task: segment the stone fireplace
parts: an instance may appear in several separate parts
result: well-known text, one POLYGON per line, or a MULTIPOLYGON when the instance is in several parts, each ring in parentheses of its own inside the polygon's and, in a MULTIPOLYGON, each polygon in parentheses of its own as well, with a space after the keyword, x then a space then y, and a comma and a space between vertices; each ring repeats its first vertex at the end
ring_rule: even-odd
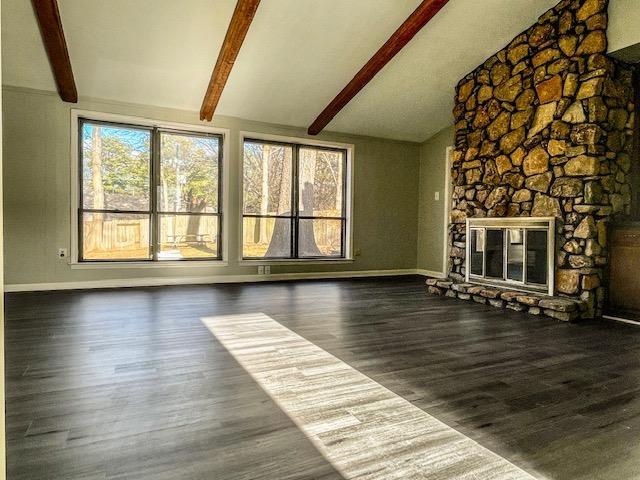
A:
MULTIPOLYGON (((499 225, 499 219, 550 219, 549 235, 554 235, 547 247, 553 249, 553 262, 546 262, 552 276, 538 297, 529 294, 532 313, 551 313, 537 306, 545 296, 574 303, 580 312, 571 316, 592 317, 601 315, 606 295, 605 278, 608 261, 607 225, 618 216, 628 213, 631 201, 630 173, 634 115, 632 67, 607 56, 607 0, 564 0, 539 18, 538 22, 462 79, 457 86, 455 101, 455 146, 452 171, 453 190, 449 231, 450 255, 448 272, 451 285, 475 283, 487 285, 486 276, 479 277, 478 259, 468 258, 472 241, 468 235, 478 236, 473 224, 499 225)), ((503 274, 496 286, 509 287, 507 242, 511 241, 510 232, 496 228, 489 233, 497 255, 503 259, 495 267, 494 278, 503 274)), ((458 290, 432 283, 432 292, 456 296, 463 290, 465 298, 480 300, 460 286, 458 290)), ((497 306, 508 306, 513 296, 490 293, 484 298, 497 306)), ((514 232, 513 263, 528 266, 516 258, 525 246, 517 246, 520 233, 514 232)), ((521 280, 517 268, 512 267, 524 293, 536 290, 521 280)))

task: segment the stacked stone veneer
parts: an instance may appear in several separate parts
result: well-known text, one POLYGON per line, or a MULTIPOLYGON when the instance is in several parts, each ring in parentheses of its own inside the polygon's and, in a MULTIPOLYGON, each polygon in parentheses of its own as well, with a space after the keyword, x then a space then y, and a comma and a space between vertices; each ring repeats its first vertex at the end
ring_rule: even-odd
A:
POLYGON ((563 321, 573 321, 578 320, 586 309, 587 305, 583 301, 564 298, 551 297, 492 287, 475 285, 461 282, 456 282, 429 277, 426 281, 428 292, 432 294, 465 300, 472 300, 477 303, 490 305, 499 308, 505 308, 521 312, 527 312, 533 315, 545 315, 563 321))
POLYGON ((465 221, 467 217, 556 216, 558 221, 556 285, 558 294, 579 300, 586 305, 584 317, 600 316, 606 293, 604 285, 607 262, 607 225, 616 216, 628 211, 631 200, 629 180, 633 123, 632 68, 607 56, 607 0, 564 0, 540 17, 537 23, 459 82, 456 90, 455 125, 455 149, 452 174, 454 185, 450 230, 451 254, 449 268, 451 278, 460 281, 465 274, 465 221))

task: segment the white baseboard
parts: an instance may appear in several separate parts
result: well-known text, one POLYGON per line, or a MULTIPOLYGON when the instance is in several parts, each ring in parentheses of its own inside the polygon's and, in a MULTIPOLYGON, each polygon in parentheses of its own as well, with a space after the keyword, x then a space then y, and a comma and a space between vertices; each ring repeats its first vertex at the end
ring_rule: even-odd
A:
POLYGON ((603 318, 606 319, 610 320, 629 324, 633 325, 640 326, 640 321, 632 320, 615 316, 607 315, 603 315, 603 318))
POLYGON ((368 277, 386 276, 415 275, 419 273, 416 269, 398 269, 392 270, 345 271, 331 272, 301 273, 291 273, 264 275, 225 275, 181 277, 155 277, 120 279, 111 279, 91 281, 19 284, 7 284, 3 287, 5 292, 15 292, 61 290, 88 289, 136 287, 155 286, 184 285, 225 283, 240 283, 274 281, 293 280, 320 279, 368 277))
POLYGON ((446 273, 434 271, 422 269, 417 269, 417 274, 430 277, 437 278, 446 278, 446 273))

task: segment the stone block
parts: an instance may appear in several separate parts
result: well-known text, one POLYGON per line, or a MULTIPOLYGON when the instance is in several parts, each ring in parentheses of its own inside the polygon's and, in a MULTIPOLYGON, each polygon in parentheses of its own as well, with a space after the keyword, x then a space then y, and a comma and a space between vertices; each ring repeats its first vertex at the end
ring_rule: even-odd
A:
POLYGON ((592 258, 585 255, 569 255, 569 263, 572 268, 590 268, 594 266, 594 261, 592 258))
POLYGON ((525 43, 523 43, 510 48, 507 54, 507 57, 511 64, 515 66, 517 64, 522 60, 529 55, 529 46, 525 43))
POLYGON ((510 77, 511 73, 511 68, 506 63, 500 62, 496 62, 491 68, 490 74, 491 80, 494 85, 500 85, 510 77))
POLYGON ((488 126, 487 131, 490 140, 497 140, 509 132, 510 125, 511 119, 511 114, 508 112, 503 112, 498 115, 494 121, 488 126))
POLYGON ((525 181, 525 177, 518 173, 510 172, 506 172, 502 178, 503 182, 509 185, 515 189, 520 189, 523 185, 525 181))
POLYGON ((604 83, 603 78, 594 78, 585 82, 580 85, 576 99, 579 100, 585 99, 598 96, 602 94, 604 83))
POLYGON ((527 189, 543 193, 547 193, 553 176, 551 172, 547 172, 536 175, 530 177, 526 179, 525 186, 527 189))
POLYGON ((487 209, 490 209, 494 207, 503 200, 506 196, 508 192, 507 187, 503 186, 499 186, 492 190, 486 200, 484 204, 487 209))
POLYGON ((558 199, 550 197, 541 193, 537 193, 534 200, 534 204, 532 210, 532 216, 541 217, 555 217, 562 218, 562 211, 558 199))
POLYGON ((531 201, 532 198, 532 194, 530 190, 524 189, 522 189, 515 192, 512 197, 512 202, 518 203, 527 202, 531 201))
POLYGON ((602 53, 606 52, 607 46, 607 40, 605 32, 602 30, 596 30, 589 33, 580 44, 578 48, 576 53, 579 55, 589 55, 598 53, 602 53))
POLYGON ((607 14, 599 13, 601 14, 596 14, 592 16, 587 19, 586 24, 588 30, 606 30, 607 26, 607 14))
POLYGON ((503 175, 504 173, 510 171, 513 166, 509 157, 505 155, 502 155, 497 158, 495 163, 496 163, 497 172, 499 175, 503 175))
POLYGON ((563 121, 574 124, 578 124, 586 122, 587 118, 583 107, 581 101, 576 101, 567 109, 562 118, 563 121))
POLYGON ((530 30, 530 34, 528 40, 531 46, 538 47, 545 43, 552 38, 555 33, 553 25, 549 23, 544 23, 535 26, 530 30))
POLYGON ((576 13, 576 17, 578 21, 584 21, 596 14, 603 12, 607 5, 607 0, 585 0, 580 7, 576 13))
POLYGON ((539 83, 535 87, 540 104, 545 104, 551 102, 560 100, 562 96, 563 83, 560 75, 555 75, 549 79, 539 83))
POLYGON ((586 216, 580 223, 574 232, 573 237, 583 239, 593 238, 597 236, 597 229, 596 224, 592 216, 586 216))
POLYGON ((579 79, 578 75, 574 73, 569 73, 566 78, 563 89, 563 95, 568 98, 573 97, 577 91, 578 85, 578 79, 579 79))
POLYGON ((531 306, 537 306, 541 299, 540 297, 532 295, 520 295, 516 297, 516 301, 524 305, 531 306))
POLYGON ((519 312, 522 312, 528 309, 528 307, 519 303, 515 302, 509 302, 506 304, 506 308, 519 312))
POLYGON ((567 197, 572 198, 581 196, 583 191, 583 183, 581 179, 573 178, 562 177, 556 179, 551 187, 551 195, 555 197, 567 197))
POLYGON ((483 289, 481 293, 482 296, 486 298, 493 299, 499 298, 501 293, 499 290, 493 289, 483 289))
POLYGON ((543 146, 537 146, 530 151, 529 154, 525 157, 523 167, 525 175, 529 176, 549 171, 549 155, 543 146))
POLYGON ((505 102, 514 102, 523 89, 522 82, 522 76, 518 74, 494 88, 494 96, 497 100, 505 102))
POLYGON ((460 86, 458 92, 458 100, 461 102, 466 102, 466 101, 472 93, 475 86, 475 80, 471 79, 460 86))
POLYGON ((444 294, 444 290, 434 286, 429 286, 428 288, 428 292, 431 294, 441 296, 444 294))
POLYGON ((571 159, 566 163, 564 169, 567 176, 593 176, 598 174, 600 169, 600 163, 598 158, 584 155, 579 156, 571 159))
POLYGON ((556 274, 556 288, 558 292, 569 295, 573 295, 578 293, 580 285, 580 270, 562 269, 557 269, 556 274))
POLYGON ((528 137, 530 138, 538 134, 553 122, 557 106, 557 102, 553 102, 541 105, 537 108, 534 118, 533 123, 529 131, 528 137))
POLYGON ((562 312, 572 312, 578 310, 578 306, 576 302, 567 299, 555 298, 549 298, 547 299, 542 299, 539 303, 539 307, 545 309, 557 311, 562 312))
POLYGON ((516 100, 516 108, 519 110, 526 110, 533 106, 536 96, 534 89, 526 89, 520 94, 516 100))
POLYGON ((474 160, 472 161, 467 161, 463 162, 460 168, 464 171, 476 168, 481 168, 482 164, 480 160, 474 160))
POLYGON ((554 310, 548 309, 544 309, 544 314, 552 318, 563 321, 567 322, 571 322, 577 320, 578 316, 577 312, 559 312, 554 310))
POLYGON ((451 288, 455 291, 461 293, 467 293, 469 288, 470 288, 474 285, 467 283, 454 283, 451 288))
POLYGON ((498 299, 490 299, 488 300, 490 305, 497 308, 504 308, 505 304, 506 303, 502 300, 498 299))
POLYGON ((517 297, 518 296, 522 294, 521 292, 511 291, 506 291, 501 294, 500 298, 508 302, 514 302, 517 297))
POLYGON ((565 55, 569 57, 573 56, 576 51, 578 39, 575 35, 562 35, 559 40, 559 48, 565 55))
POLYGON ((570 31, 573 26, 574 22, 574 18, 572 12, 568 10, 564 10, 560 16, 559 23, 559 33, 564 34, 570 31))
POLYGON ((547 148, 548 153, 552 156, 560 156, 565 154, 567 147, 566 141, 554 139, 549 141, 547 148))
POLYGON ((562 53, 558 49, 554 48, 548 48, 541 51, 535 55, 532 59, 532 64, 535 69, 540 66, 551 62, 561 58, 562 53))

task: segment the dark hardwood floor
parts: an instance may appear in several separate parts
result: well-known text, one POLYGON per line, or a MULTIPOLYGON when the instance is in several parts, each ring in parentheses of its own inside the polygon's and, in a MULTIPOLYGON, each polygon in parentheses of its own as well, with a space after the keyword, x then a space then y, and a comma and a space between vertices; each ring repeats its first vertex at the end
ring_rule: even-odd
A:
POLYGON ((558 479, 640 479, 640 327, 604 321, 570 325, 543 318, 425 294, 422 277, 373 279, 12 294, 6 296, 6 363, 8 479, 211 479, 230 480, 337 479, 341 478, 283 412, 266 395, 200 321, 202 317, 223 314, 263 312, 437 418, 527 470, 558 479))

